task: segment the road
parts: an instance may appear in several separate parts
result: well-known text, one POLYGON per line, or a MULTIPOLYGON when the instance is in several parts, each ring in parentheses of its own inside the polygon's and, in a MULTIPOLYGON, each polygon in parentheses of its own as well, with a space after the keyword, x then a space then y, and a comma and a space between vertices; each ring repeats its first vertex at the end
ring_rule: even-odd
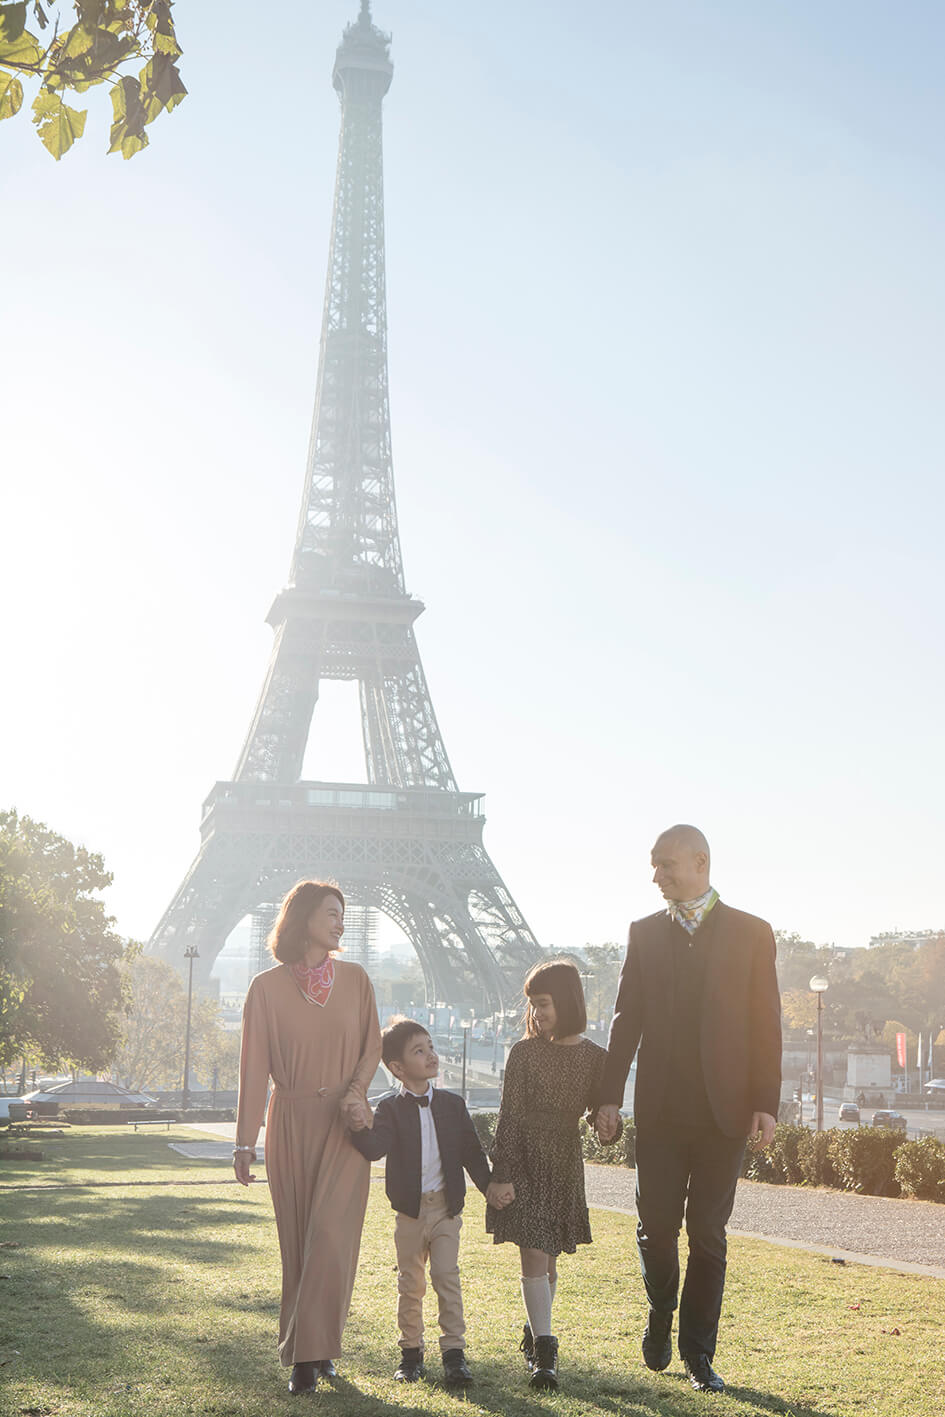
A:
MULTIPOLYGON (((933 1133, 945 1140, 945 1110, 937 1108, 923 1109, 904 1109, 893 1105, 893 1110, 899 1111, 906 1118, 908 1135, 913 1138, 919 1133, 933 1133)), ((836 1127, 846 1129, 857 1126, 856 1122, 842 1122, 838 1120, 840 1101, 824 1096, 824 1128, 836 1127)), ((814 1126, 815 1106, 809 1094, 805 1094, 804 1107, 804 1124, 810 1127, 814 1126)), ((870 1104, 860 1109, 861 1125, 869 1125, 875 1108, 870 1104)))

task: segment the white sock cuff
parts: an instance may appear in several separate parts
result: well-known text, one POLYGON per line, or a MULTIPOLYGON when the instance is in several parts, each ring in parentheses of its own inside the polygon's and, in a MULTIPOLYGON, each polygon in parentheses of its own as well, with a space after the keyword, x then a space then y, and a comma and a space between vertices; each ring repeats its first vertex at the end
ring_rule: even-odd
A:
POLYGON ((521 1276, 522 1295, 533 1337, 551 1336, 551 1289, 547 1274, 534 1277, 521 1276))

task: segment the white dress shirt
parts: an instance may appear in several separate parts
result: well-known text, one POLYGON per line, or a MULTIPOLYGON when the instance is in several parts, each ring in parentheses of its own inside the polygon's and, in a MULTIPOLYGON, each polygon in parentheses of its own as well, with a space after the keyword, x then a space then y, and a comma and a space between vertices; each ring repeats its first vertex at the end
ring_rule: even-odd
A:
MULTIPOLYGON (((428 1081, 426 1096, 428 1100, 428 1106, 416 1105, 420 1122, 421 1146, 421 1194, 441 1190, 446 1185, 437 1137, 432 1114, 433 1085, 428 1081)), ((402 1094, 410 1094, 410 1090, 402 1085, 401 1090, 402 1094)), ((414 1099, 419 1095, 414 1093, 414 1099)))

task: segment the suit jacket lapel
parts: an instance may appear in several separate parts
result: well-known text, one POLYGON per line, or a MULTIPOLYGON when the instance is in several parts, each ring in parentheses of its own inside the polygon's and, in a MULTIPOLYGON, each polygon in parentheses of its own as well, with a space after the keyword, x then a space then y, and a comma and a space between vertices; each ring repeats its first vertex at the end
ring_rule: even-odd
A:
POLYGON ((701 945, 706 951, 706 957, 702 1012, 703 1028, 707 1019, 718 1017, 726 991, 729 974, 729 966, 727 942, 727 933, 724 929, 724 913, 726 908, 720 900, 710 912, 697 932, 701 939, 701 945))

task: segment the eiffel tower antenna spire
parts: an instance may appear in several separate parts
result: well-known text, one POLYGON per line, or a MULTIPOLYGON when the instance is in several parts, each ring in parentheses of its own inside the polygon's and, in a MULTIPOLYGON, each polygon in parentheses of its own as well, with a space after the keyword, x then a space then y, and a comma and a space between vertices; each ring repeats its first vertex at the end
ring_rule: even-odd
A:
POLYGON ((288 582, 268 612, 274 640, 268 671, 232 780, 216 784, 204 805, 199 853, 148 945, 176 962, 188 946, 197 946, 204 978, 235 924, 251 915, 258 944, 280 896, 303 875, 338 879, 356 909, 365 941, 372 939, 371 912, 380 910, 397 923, 412 942, 423 968, 428 999, 498 1007, 519 997, 524 973, 541 950, 483 847, 481 795, 459 791, 434 712, 412 626, 425 607, 405 589, 394 492, 388 387, 381 108, 393 76, 389 38, 373 25, 368 0, 361 0, 358 21, 345 27, 331 78, 341 102, 341 128, 313 420, 299 521, 288 582), (359 784, 302 781, 304 755, 322 679, 358 682, 367 781, 359 784))

